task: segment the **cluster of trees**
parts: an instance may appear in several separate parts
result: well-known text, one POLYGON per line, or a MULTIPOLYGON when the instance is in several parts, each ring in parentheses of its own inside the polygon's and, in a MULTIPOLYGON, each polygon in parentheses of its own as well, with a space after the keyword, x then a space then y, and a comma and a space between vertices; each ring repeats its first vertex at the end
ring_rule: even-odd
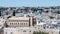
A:
POLYGON ((55 17, 51 16, 50 15, 50 19, 53 19, 55 17))
POLYGON ((34 31, 33 34, 50 34, 48 33, 39 31, 39 32, 34 31))

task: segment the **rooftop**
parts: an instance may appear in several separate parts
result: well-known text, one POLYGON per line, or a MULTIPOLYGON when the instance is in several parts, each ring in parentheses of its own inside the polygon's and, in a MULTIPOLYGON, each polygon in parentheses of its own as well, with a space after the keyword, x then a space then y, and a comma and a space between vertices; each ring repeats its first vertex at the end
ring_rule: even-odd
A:
POLYGON ((29 17, 12 17, 10 18, 8 19, 10 20, 29 20, 29 17))

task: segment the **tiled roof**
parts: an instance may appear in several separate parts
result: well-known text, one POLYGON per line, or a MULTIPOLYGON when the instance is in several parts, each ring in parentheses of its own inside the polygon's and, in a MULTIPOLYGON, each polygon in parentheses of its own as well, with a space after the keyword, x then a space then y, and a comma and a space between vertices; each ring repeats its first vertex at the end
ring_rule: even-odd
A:
POLYGON ((10 20, 29 20, 29 17, 12 17, 10 18, 8 19, 10 20))

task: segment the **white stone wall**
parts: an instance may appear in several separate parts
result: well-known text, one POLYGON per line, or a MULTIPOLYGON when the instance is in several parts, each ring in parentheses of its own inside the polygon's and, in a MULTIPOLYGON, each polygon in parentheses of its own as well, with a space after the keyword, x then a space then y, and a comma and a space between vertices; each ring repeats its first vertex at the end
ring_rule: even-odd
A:
POLYGON ((4 28, 4 34, 11 34, 12 31, 12 34, 32 34, 32 32, 29 27, 26 27, 22 28, 4 28))

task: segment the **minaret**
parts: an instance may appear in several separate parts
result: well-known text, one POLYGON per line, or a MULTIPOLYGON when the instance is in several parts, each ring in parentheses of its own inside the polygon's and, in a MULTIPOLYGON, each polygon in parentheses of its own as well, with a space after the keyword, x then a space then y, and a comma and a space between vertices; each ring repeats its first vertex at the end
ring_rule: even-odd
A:
POLYGON ((30 13, 31 17, 30 16, 31 19, 31 26, 33 26, 32 23, 32 12, 30 13))
POLYGON ((32 24, 32 12, 31 9, 29 15, 30 13, 30 26, 34 26, 32 24))

